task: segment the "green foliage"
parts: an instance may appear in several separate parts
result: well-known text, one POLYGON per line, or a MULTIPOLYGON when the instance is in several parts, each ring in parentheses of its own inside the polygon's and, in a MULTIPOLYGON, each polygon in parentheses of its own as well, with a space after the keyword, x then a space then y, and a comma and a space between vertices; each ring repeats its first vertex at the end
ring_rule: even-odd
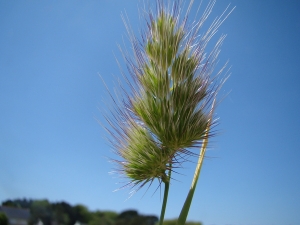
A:
POLYGON ((2 202, 2 205, 5 206, 12 207, 16 207, 17 209, 18 205, 16 202, 9 200, 6 201, 2 202))
MULTIPOLYGON (((163 223, 163 225, 177 225, 177 219, 174 219, 170 220, 165 220, 163 223)), ((202 225, 202 223, 198 222, 192 222, 190 221, 189 223, 189 221, 184 224, 186 225, 202 225)))
POLYGON ((113 221, 115 221, 117 219, 118 215, 116 212, 112 211, 102 211, 102 213, 104 216, 105 217, 113 221))
POLYGON ((73 208, 74 216, 76 219, 76 221, 79 221, 83 223, 87 223, 91 220, 92 216, 91 212, 89 212, 88 208, 86 206, 82 205, 75 205, 73 208))
POLYGON ((30 224, 32 224, 37 223, 39 219, 43 222, 44 225, 51 225, 52 217, 53 213, 52 212, 51 205, 48 200, 44 199, 45 200, 39 200, 33 201, 31 205, 30 210, 32 216, 30 220, 30 224))
POLYGON ((24 198, 25 199, 17 199, 13 201, 12 200, 8 200, 1 203, 3 204, 1 205, 6 206, 18 208, 30 208, 31 203, 32 205, 32 200, 28 200, 24 198))
MULTIPOLYGON (((9 200, 2 203, 10 206, 25 205, 29 206, 25 208, 30 208, 31 214, 29 221, 30 225, 36 224, 40 219, 44 225, 48 224, 67 225, 74 225, 77 221, 81 224, 92 225, 154 225, 158 220, 157 216, 145 215, 141 215, 135 210, 130 210, 124 211, 119 214, 113 211, 89 211, 87 207, 80 204, 73 206, 65 202, 58 202, 52 203, 47 200, 21 200, 18 199, 14 200, 9 200), (18 203, 23 202, 22 205, 18 203)), ((6 218, 5 214, 0 214, 0 225, 8 225, 3 218, 6 218)))
POLYGON ((138 212, 135 210, 126 210, 128 211, 121 212, 117 218, 118 219, 131 219, 137 216, 138 216, 138 212))
POLYGON ((8 219, 5 213, 0 212, 0 225, 8 225, 8 219))
POLYGON ((116 220, 116 223, 113 225, 154 225, 158 220, 159 219, 155 216, 149 216, 139 215, 137 211, 133 210, 129 210, 121 213, 119 215, 116 220))
POLYGON ((109 221, 106 221, 108 220, 104 217, 94 217, 90 220, 92 221, 89 221, 88 225, 112 225, 114 224, 109 221))
POLYGON ((51 204, 52 214, 52 220, 57 222, 59 224, 66 225, 75 223, 77 218, 74 218, 74 211, 72 206, 65 202, 58 202, 60 203, 55 203, 51 204))
POLYGON ((118 215, 117 213, 110 211, 97 211, 92 213, 91 214, 91 218, 89 222, 87 223, 90 225, 114 225, 117 217, 118 215))

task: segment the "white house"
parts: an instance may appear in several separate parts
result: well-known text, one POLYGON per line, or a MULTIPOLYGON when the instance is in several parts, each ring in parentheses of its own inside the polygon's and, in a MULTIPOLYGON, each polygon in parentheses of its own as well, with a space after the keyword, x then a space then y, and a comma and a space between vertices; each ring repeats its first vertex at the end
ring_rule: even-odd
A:
POLYGON ((30 213, 29 209, 24 209, 11 207, 5 206, 0 206, 0 212, 1 212, 5 213, 8 219, 9 223, 9 225, 28 225, 28 221, 30 217, 30 213))

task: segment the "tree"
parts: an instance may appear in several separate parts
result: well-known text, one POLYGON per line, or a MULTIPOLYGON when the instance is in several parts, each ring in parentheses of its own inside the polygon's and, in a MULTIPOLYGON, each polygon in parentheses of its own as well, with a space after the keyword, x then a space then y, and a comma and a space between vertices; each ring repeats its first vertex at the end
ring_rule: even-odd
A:
POLYGON ((51 225, 52 219, 52 209, 50 204, 48 200, 37 200, 32 202, 30 210, 31 211, 31 215, 30 224, 34 224, 38 222, 39 218, 43 223, 45 225, 51 225))
POLYGON ((18 208, 30 208, 31 203, 32 205, 32 200, 28 200, 24 198, 24 199, 8 200, 7 200, 3 202, 2 203, 3 206, 6 206, 18 208))
POLYGON ((132 219, 134 217, 138 216, 138 212, 135 210, 129 210, 125 211, 122 211, 124 212, 120 213, 117 219, 132 219))
POLYGON ((14 207, 18 207, 18 206, 15 201, 9 200, 5 200, 7 201, 2 202, 2 206, 14 207))
POLYGON ((8 219, 5 213, 0 212, 0 225, 8 225, 8 219))
POLYGON ((106 218, 107 222, 113 224, 116 220, 118 216, 119 215, 115 212, 111 211, 104 211, 102 212, 104 217, 106 218))
POLYGON ((80 205, 76 205, 73 207, 74 217, 77 219, 75 220, 83 223, 88 223, 90 220, 92 216, 87 207, 83 205, 82 205, 78 204, 80 205))
POLYGON ((110 211, 106 211, 102 212, 101 211, 98 211, 91 213, 91 218, 88 224, 91 225, 115 225, 115 222, 117 218, 118 214, 114 212, 110 211))
MULTIPOLYGON (((177 219, 173 219, 171 220, 165 220, 163 223, 163 225, 176 225, 177 223, 177 219)), ((202 223, 198 222, 186 222, 185 225, 202 225, 202 223)))
POLYGON ((154 225, 158 220, 159 219, 155 216, 149 216, 139 215, 137 211, 135 210, 128 210, 123 212, 117 217, 116 222, 114 225, 154 225))
POLYGON ((73 207, 69 204, 65 202, 60 202, 56 203, 52 203, 51 205, 52 211, 52 220, 57 222, 58 224, 67 225, 74 225, 74 224, 77 220, 76 216, 75 215, 73 207))

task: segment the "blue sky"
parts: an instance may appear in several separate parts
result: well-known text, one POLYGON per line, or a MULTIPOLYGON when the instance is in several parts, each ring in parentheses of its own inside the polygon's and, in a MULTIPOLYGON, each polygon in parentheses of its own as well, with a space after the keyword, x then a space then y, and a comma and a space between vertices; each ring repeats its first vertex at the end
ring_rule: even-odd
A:
MULTIPOLYGON (((108 162, 107 157, 114 157, 107 142, 103 137, 105 133, 96 120, 104 120, 98 108, 104 109, 103 100, 108 101, 99 73, 112 91, 114 82, 121 75, 114 56, 121 60, 118 45, 123 43, 126 32, 120 14, 126 11, 135 32, 142 26, 138 14, 138 1, 99 0, 75 1, 0 1, 0 201, 17 198, 48 199, 52 201, 66 201, 72 204, 82 203, 92 210, 113 210, 119 212, 126 209, 138 209, 140 213, 160 215, 161 199, 159 190, 154 194, 156 186, 141 191, 127 201, 129 189, 111 192, 121 186, 118 177, 109 175, 114 166, 108 162)), ((212 140, 210 151, 204 164, 189 216, 190 220, 202 221, 206 225, 285 225, 300 225, 300 219, 300 140, 299 136, 300 118, 300 80, 299 76, 300 66, 300 2, 291 0, 286 1, 272 0, 257 1, 249 0, 218 0, 208 23, 230 4, 237 7, 220 29, 216 37, 224 33, 228 34, 221 51, 220 64, 230 60, 231 76, 221 91, 221 96, 230 93, 216 110, 220 118, 219 135, 212 140)), ((179 213, 190 184, 195 164, 187 163, 171 186, 166 218, 175 218, 179 213)))

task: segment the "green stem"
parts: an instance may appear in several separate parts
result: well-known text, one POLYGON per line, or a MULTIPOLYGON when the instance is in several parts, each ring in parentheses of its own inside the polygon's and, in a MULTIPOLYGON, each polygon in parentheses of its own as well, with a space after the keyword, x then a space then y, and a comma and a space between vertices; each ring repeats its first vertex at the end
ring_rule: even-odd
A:
POLYGON ((162 207, 161 212, 160 218, 159 225, 163 225, 164 218, 167 202, 169 190, 170 181, 171 171, 171 165, 170 163, 170 168, 167 179, 165 180, 167 181, 163 181, 165 185, 164 194, 162 207))
POLYGON ((205 154, 208 142, 208 137, 211 123, 213 111, 215 105, 215 101, 214 101, 212 106, 212 110, 210 115, 210 119, 206 129, 205 135, 206 137, 203 141, 201 148, 199 157, 197 165, 195 171, 192 183, 186 199, 178 219, 177 224, 178 225, 184 225, 186 221, 190 207, 193 197, 196 187, 199 177, 205 154))
POLYGON ((186 221, 190 207, 193 197, 199 177, 202 165, 205 152, 208 140, 206 138, 203 143, 198 161, 196 169, 194 175, 193 181, 186 199, 177 222, 177 225, 184 225, 186 221))

